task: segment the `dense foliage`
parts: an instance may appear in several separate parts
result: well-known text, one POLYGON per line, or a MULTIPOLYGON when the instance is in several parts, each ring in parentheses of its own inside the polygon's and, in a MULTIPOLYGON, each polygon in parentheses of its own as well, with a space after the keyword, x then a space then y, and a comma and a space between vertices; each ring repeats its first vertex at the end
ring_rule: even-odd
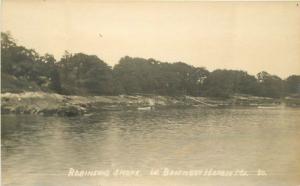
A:
POLYGON ((60 79, 57 70, 54 57, 48 54, 41 56, 38 53, 31 49, 26 49, 25 47, 16 45, 16 44, 9 34, 1 33, 1 67, 2 91, 18 91, 19 88, 25 90, 39 90, 50 91, 48 90, 58 91, 59 87, 59 81, 60 79), (53 85, 56 83, 58 85, 53 85))
POLYGON ((1 56, 2 66, 1 81, 2 92, 42 91, 53 92, 72 95, 105 95, 134 94, 181 95, 203 96, 227 98, 235 94, 245 94, 259 96, 278 98, 288 95, 300 95, 300 75, 293 75, 284 80, 276 76, 263 71, 257 74, 257 77, 250 75, 246 71, 230 70, 217 70, 210 72, 204 68, 194 67, 182 62, 170 63, 162 62, 152 59, 134 58, 127 56, 121 58, 119 62, 113 69, 95 55, 87 55, 82 53, 72 54, 65 52, 65 54, 58 62, 51 54, 46 54, 41 56, 33 50, 17 45, 9 33, 1 33, 1 56))
POLYGON ((181 62, 173 63, 174 64, 160 62, 153 59, 132 58, 127 56, 120 60, 119 64, 116 65, 113 70, 115 81, 118 86, 118 92, 126 94, 139 93, 155 94, 164 95, 180 95, 184 94, 191 95, 197 95, 199 91, 200 83, 201 78, 208 76, 209 72, 203 68, 196 68, 181 62))
POLYGON ((113 92, 112 75, 112 71, 110 67, 100 59, 96 56, 92 55, 88 55, 80 53, 72 55, 73 54, 66 53, 62 58, 56 65, 60 75, 60 81, 61 93, 66 94, 82 94, 80 95, 88 94, 99 95, 108 94, 112 94, 113 92))

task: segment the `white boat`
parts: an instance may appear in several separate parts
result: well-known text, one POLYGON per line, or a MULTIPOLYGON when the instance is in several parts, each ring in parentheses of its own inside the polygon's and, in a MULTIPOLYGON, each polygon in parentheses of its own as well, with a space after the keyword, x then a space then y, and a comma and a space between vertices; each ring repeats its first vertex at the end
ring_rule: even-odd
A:
POLYGON ((151 110, 152 110, 152 107, 150 106, 148 107, 138 107, 137 109, 142 111, 151 110))
POLYGON ((277 109, 282 107, 279 106, 259 106, 256 108, 263 109, 277 109))

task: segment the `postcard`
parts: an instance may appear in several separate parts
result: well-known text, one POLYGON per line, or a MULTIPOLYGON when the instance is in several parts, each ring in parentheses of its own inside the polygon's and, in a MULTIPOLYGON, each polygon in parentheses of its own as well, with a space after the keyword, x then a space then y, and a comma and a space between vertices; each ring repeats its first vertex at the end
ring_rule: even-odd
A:
POLYGON ((300 186, 300 1, 140 1, 56 0, 2 0, 1 39, 1 185, 6 186, 300 186))

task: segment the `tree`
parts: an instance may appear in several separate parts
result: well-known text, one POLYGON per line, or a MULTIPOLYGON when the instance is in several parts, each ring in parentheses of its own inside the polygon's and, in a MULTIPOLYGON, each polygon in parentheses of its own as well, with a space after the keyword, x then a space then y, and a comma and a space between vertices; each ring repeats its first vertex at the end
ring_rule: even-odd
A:
POLYGON ((153 59, 133 58, 127 56, 123 58, 122 57, 119 63, 115 66, 113 70, 113 74, 115 79, 115 83, 118 87, 121 93, 129 94, 140 93, 166 95, 199 95, 199 90, 200 82, 201 78, 206 77, 209 72, 204 68, 196 68, 192 66, 186 64, 182 62, 177 62, 172 64, 164 62, 157 61, 153 59))
POLYGON ((278 98, 282 97, 284 95, 283 86, 283 81, 278 76, 272 75, 264 71, 263 71, 259 73, 258 72, 257 77, 259 85, 259 91, 258 95, 261 96, 267 97, 278 98))
POLYGON ((74 54, 74 55, 67 53, 60 61, 58 64, 62 91, 66 94, 87 94, 98 95, 111 94, 113 93, 112 80, 112 72, 110 67, 96 56, 94 55, 88 55, 81 53, 74 54))
POLYGON ((209 75, 204 81, 203 86, 203 94, 201 95, 215 97, 227 98, 234 94, 250 94, 254 95, 257 91, 257 83, 255 77, 248 74, 244 71, 230 70, 219 70, 212 71, 209 75))
POLYGON ((52 80, 56 81, 55 84, 60 83, 57 82, 57 78, 53 78, 53 71, 55 71, 54 65, 55 61, 54 57, 48 53, 44 56, 40 56, 36 51, 32 49, 28 49, 22 46, 18 46, 15 42, 13 38, 11 37, 10 33, 1 33, 1 50, 2 72, 6 78, 10 76, 10 79, 16 79, 16 81, 21 81, 22 87, 31 91, 31 87, 39 87, 41 90, 48 91, 52 90, 51 84, 53 84, 52 80))
POLYGON ((285 81, 285 92, 288 94, 300 94, 300 76, 298 75, 292 75, 288 77, 285 81))
POLYGON ((2 91, 11 91, 15 92, 26 91, 40 91, 55 92, 63 94, 84 95, 102 95, 125 94, 145 94, 168 95, 172 96, 181 95, 204 96, 227 98, 235 94, 245 94, 277 98, 287 95, 300 95, 300 75, 293 75, 289 77, 284 81, 277 76, 263 71, 257 74, 257 78, 244 71, 232 70, 216 70, 211 73, 203 67, 195 67, 182 62, 177 62, 173 63, 163 62, 153 59, 135 58, 127 56, 121 58, 119 62, 113 69, 95 55, 89 55, 81 53, 73 54, 66 52, 58 63, 52 54, 39 55, 35 50, 17 45, 9 32, 5 33, 1 33, 2 91))

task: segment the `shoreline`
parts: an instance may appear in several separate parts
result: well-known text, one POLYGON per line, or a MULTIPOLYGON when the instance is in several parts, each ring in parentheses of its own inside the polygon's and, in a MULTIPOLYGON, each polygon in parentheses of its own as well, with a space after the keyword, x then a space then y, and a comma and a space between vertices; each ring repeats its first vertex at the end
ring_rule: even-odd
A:
POLYGON ((263 97, 258 97, 246 95, 236 95, 230 98, 224 100, 204 97, 180 96, 172 97, 168 96, 148 95, 142 95, 134 96, 130 95, 108 96, 76 96, 62 95, 54 93, 38 92, 26 92, 22 93, 1 93, 1 110, 2 114, 29 114, 48 115, 71 116, 75 116, 88 114, 101 111, 111 111, 134 110, 148 110, 170 108, 214 108, 247 107, 268 108, 291 107, 300 107, 300 98, 290 98, 278 99, 263 97))

